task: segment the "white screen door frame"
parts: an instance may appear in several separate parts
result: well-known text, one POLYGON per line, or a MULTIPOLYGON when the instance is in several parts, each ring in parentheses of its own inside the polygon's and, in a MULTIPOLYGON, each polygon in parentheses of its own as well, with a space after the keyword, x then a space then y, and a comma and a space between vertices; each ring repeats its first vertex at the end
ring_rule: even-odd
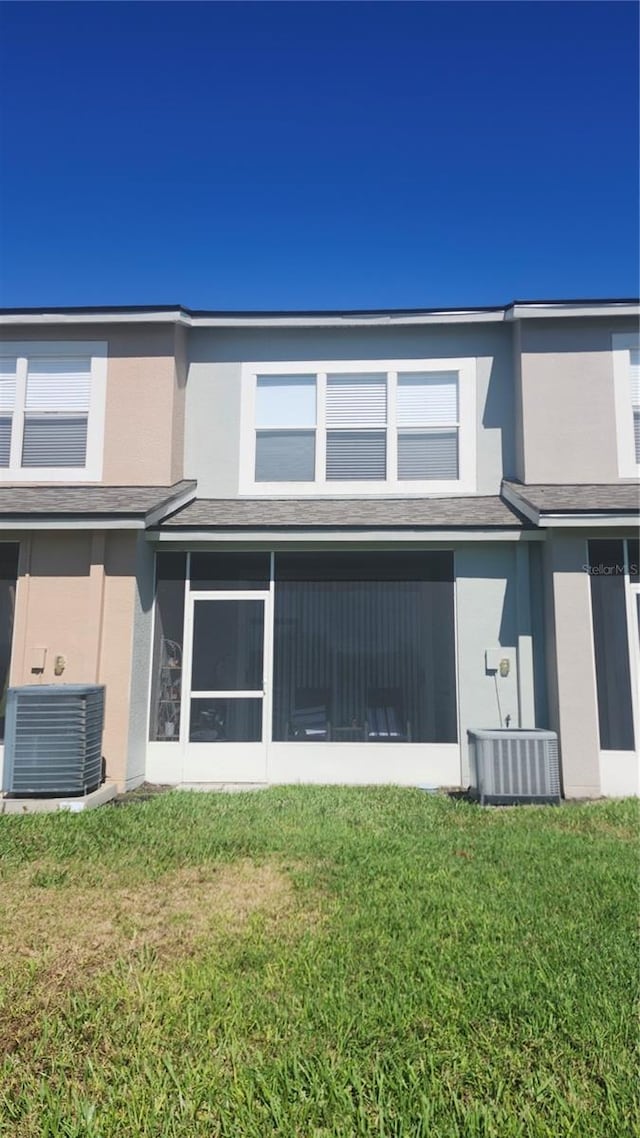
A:
POLYGON ((271 589, 243 589, 239 590, 220 590, 192 591, 188 593, 185 617, 185 645, 183 682, 181 698, 180 740, 183 757, 183 781, 187 783, 246 782, 263 783, 267 778, 267 745, 271 735, 271 710, 273 635, 273 599, 271 589), (194 634, 196 617, 196 606, 201 603, 242 602, 260 602, 263 608, 262 685, 251 690, 217 689, 192 691, 194 634), (261 741, 231 742, 226 740, 190 742, 192 699, 253 699, 261 701, 261 741))

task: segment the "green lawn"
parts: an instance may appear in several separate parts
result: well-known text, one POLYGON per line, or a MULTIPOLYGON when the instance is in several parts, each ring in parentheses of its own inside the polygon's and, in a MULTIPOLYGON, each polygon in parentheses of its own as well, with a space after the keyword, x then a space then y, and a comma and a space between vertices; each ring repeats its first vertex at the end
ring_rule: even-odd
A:
POLYGON ((144 802, 79 814, 0 818, 0 1050, 0 1134, 23 1136, 292 1138, 465 1138, 618 1138, 638 1134, 636 1090, 637 1028, 633 1006, 638 984, 638 806, 631 801, 543 808, 485 809, 412 790, 288 788, 243 795, 166 794, 144 802))

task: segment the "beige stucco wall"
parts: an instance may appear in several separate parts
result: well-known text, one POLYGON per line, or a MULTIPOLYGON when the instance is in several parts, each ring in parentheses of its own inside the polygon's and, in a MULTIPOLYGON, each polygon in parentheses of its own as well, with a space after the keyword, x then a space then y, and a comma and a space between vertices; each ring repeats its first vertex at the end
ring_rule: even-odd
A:
POLYGON ((635 322, 627 320, 573 320, 565 322, 536 319, 522 322, 520 330, 520 367, 515 369, 516 405, 522 407, 523 429, 522 447, 518 446, 518 476, 527 483, 602 483, 619 481, 618 471, 612 350, 612 332, 633 331, 635 322))
POLYGON ((598 707, 592 636, 590 582, 588 573, 583 569, 587 561, 585 536, 557 530, 547 541, 544 552, 544 570, 546 578, 546 620, 550 651, 548 659, 551 727, 559 733, 560 740, 564 794, 568 797, 597 797, 600 793, 598 707))
POLYGON ((53 533, 37 532, 22 536, 10 681, 12 685, 36 683, 103 683, 107 687, 103 748, 107 763, 107 777, 123 786, 127 779, 130 697, 132 678, 132 646, 136 592, 135 567, 137 534, 102 532, 96 533, 53 533), (58 678, 54 673, 55 656, 65 656, 65 671, 58 678), (32 670, 40 664, 43 648, 46 652, 44 671, 40 673, 32 670))
POLYGON ((184 329, 168 325, 96 325, 79 326, 39 325, 37 329, 21 327, 3 329, 2 339, 14 341, 106 341, 108 345, 107 381, 102 482, 107 485, 170 485, 182 478, 183 462, 184 412, 187 360, 184 329))

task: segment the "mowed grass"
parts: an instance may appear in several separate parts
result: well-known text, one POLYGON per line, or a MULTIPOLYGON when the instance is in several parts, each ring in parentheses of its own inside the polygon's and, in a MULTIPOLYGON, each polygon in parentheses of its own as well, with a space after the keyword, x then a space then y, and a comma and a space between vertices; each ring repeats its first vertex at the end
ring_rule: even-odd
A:
POLYGON ((632 802, 489 810, 408 789, 299 787, 239 795, 167 794, 145 802, 81 814, 0 818, 0 1048, 0 1133, 15 1136, 193 1138, 347 1138, 376 1135, 385 1138, 620 1138, 638 1133, 636 996, 638 984, 638 807, 632 802))

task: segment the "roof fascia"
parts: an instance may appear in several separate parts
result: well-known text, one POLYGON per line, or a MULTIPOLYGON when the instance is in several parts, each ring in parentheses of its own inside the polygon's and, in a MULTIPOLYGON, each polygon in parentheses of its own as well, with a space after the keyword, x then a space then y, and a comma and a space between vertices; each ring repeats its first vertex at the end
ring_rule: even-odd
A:
POLYGON ((503 482, 501 489, 501 497, 510 505, 514 507, 530 521, 535 525, 539 525, 540 517, 540 512, 530 501, 522 496, 510 486, 503 482))
POLYGON ((605 302, 587 301, 583 302, 518 302, 499 308, 471 309, 321 313, 223 313, 191 312, 182 308, 133 311, 110 309, 87 311, 0 312, 0 327, 51 325, 66 326, 116 324, 174 324, 189 328, 280 327, 350 327, 489 323, 533 319, 628 316, 640 316, 640 303, 636 301, 605 302))
POLYGON ((221 544, 243 544, 250 542, 262 545, 290 545, 295 543, 340 546, 346 542, 355 545, 371 543, 403 543, 409 545, 430 545, 434 542, 447 543, 455 542, 532 541, 543 540, 543 535, 536 531, 510 528, 496 529, 483 529, 461 528, 424 530, 409 529, 385 530, 276 530, 213 530, 193 527, 177 528, 148 530, 145 535, 147 541, 187 545, 194 543, 221 544))
POLYGON ((541 514, 540 526, 547 528, 575 528, 584 527, 595 528, 620 527, 627 528, 631 525, 637 527, 640 515, 638 510, 634 511, 623 511, 607 514, 600 512, 571 513, 561 514, 557 513, 541 514))
POLYGON ((174 324, 189 328, 204 327, 232 328, 237 327, 345 327, 413 325, 452 323, 472 323, 505 322, 505 310, 481 311, 470 310, 416 313, 394 313, 360 314, 354 313, 305 315, 296 313, 272 315, 224 315, 212 314, 192 315, 183 311, 168 312, 152 311, 141 313, 122 313, 105 311, 101 313, 34 313, 0 314, 0 327, 23 326, 58 325, 62 326, 116 324, 174 324))
POLYGON ((147 324, 151 323, 162 324, 178 324, 190 327, 191 318, 180 310, 170 311, 126 312, 120 313, 116 311, 104 310, 105 311, 71 313, 65 312, 21 313, 9 314, 0 312, 0 326, 24 326, 57 325, 65 326, 115 324, 147 324))
POLYGON ((640 316, 640 304, 636 302, 606 303, 586 302, 582 304, 566 303, 515 304, 506 310, 506 320, 594 317, 631 316, 640 316))
POLYGON ((195 499, 197 491, 197 482, 193 481, 191 485, 187 487, 180 492, 167 498, 150 509, 145 516, 145 524, 147 527, 156 525, 169 515, 183 508, 189 504, 195 499))
POLYGON ((144 518, 128 516, 93 517, 89 515, 57 515, 41 515, 35 518, 29 518, 25 516, 5 515, 0 521, 0 531, 53 530, 116 530, 128 529, 142 530, 146 528, 144 518))

